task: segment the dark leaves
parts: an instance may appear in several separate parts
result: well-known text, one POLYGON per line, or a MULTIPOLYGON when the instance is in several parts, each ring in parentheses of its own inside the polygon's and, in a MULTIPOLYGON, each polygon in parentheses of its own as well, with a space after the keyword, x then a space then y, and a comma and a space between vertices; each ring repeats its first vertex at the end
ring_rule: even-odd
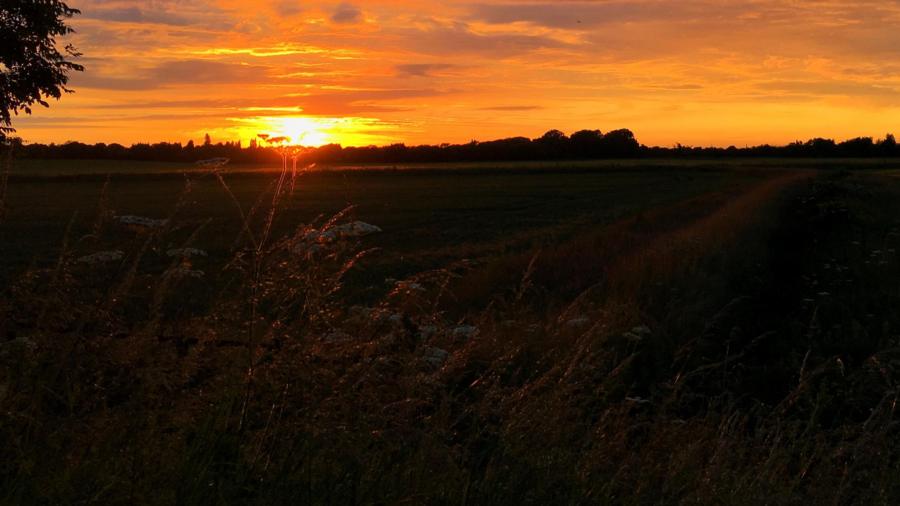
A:
POLYGON ((50 107, 45 98, 59 99, 63 94, 72 92, 67 87, 69 71, 83 71, 83 66, 70 61, 65 58, 76 58, 82 55, 71 44, 65 45, 61 54, 55 38, 73 33, 73 29, 65 23, 67 19, 80 12, 57 0, 3 0, 0 4, 0 139, 11 130, 12 116, 21 112, 31 114, 33 104, 50 107))

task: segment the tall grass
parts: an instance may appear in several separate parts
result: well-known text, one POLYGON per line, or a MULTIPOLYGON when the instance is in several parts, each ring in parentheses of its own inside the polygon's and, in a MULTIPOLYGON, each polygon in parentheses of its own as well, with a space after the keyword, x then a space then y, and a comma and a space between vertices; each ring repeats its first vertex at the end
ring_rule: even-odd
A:
POLYGON ((0 139, 0 226, 5 221, 7 210, 7 198, 9 175, 11 171, 12 161, 12 145, 7 144, 4 140, 0 139))
POLYGON ((633 216, 570 241, 485 264, 462 262, 394 281, 384 296, 364 306, 349 304, 345 278, 377 253, 352 233, 355 208, 278 232, 279 209, 291 200, 297 171, 284 160, 283 170, 249 210, 241 205, 222 170, 212 171, 240 219, 228 260, 165 254, 172 248, 202 248, 206 222, 186 220, 192 179, 161 226, 124 230, 103 193, 87 237, 67 232, 55 268, 30 270, 5 291, 0 307, 3 367, 0 371, 0 443, 8 451, 0 466, 0 501, 7 503, 285 504, 514 503, 887 503, 897 499, 895 437, 897 292, 895 188, 861 177, 810 178, 810 173, 773 175, 734 198, 713 195, 633 216), (77 261, 87 254, 121 249, 123 259, 94 264, 77 261))

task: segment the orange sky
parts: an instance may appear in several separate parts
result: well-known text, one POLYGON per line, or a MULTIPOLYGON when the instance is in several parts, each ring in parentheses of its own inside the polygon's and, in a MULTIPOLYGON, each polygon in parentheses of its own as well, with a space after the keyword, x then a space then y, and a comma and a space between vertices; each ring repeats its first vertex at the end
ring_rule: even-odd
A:
POLYGON ((72 40, 84 54, 85 73, 71 80, 76 93, 13 123, 28 142, 119 142, 200 140, 206 131, 216 140, 253 138, 258 132, 286 133, 307 144, 357 144, 462 142, 520 135, 535 137, 554 127, 570 133, 581 128, 631 128, 645 144, 738 145, 787 142, 817 136, 843 138, 900 131, 900 1, 788 0, 704 0, 482 1, 382 0, 320 2, 315 0, 69 0, 84 13, 71 21, 79 33, 72 40))

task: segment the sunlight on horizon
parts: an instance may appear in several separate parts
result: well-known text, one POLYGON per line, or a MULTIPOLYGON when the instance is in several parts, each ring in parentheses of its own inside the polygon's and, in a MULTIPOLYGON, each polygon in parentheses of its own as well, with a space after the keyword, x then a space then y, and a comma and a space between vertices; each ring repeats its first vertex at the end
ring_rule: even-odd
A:
POLYGON ((370 118, 352 117, 282 116, 261 116, 249 118, 229 118, 236 126, 208 129, 216 139, 238 139, 245 145, 258 138, 262 134, 272 137, 286 137, 289 144, 310 147, 318 147, 329 144, 339 144, 343 146, 363 146, 396 142, 394 131, 398 128, 387 125, 370 118))
POLYGON ((330 127, 327 122, 319 121, 306 117, 286 117, 277 119, 271 127, 272 135, 287 137, 291 145, 300 145, 312 147, 316 147, 335 142, 332 135, 325 130, 330 127))

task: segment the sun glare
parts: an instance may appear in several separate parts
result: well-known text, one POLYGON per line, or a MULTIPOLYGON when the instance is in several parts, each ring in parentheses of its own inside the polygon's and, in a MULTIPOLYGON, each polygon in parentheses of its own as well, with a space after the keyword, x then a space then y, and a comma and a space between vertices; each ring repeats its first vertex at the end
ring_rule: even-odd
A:
POLYGON ((287 117, 285 118, 280 118, 272 126, 275 135, 287 137, 291 144, 316 147, 332 142, 331 135, 325 131, 329 126, 310 118, 302 117, 287 117))
POLYGON ((399 127, 369 118, 353 117, 279 116, 259 116, 251 118, 229 118, 236 125, 219 129, 205 130, 195 133, 201 136, 205 133, 211 133, 214 138, 237 138, 245 143, 258 139, 258 134, 266 134, 269 138, 284 137, 288 144, 310 147, 318 147, 328 144, 340 144, 346 146, 361 146, 397 142, 397 138, 391 133, 399 127))

